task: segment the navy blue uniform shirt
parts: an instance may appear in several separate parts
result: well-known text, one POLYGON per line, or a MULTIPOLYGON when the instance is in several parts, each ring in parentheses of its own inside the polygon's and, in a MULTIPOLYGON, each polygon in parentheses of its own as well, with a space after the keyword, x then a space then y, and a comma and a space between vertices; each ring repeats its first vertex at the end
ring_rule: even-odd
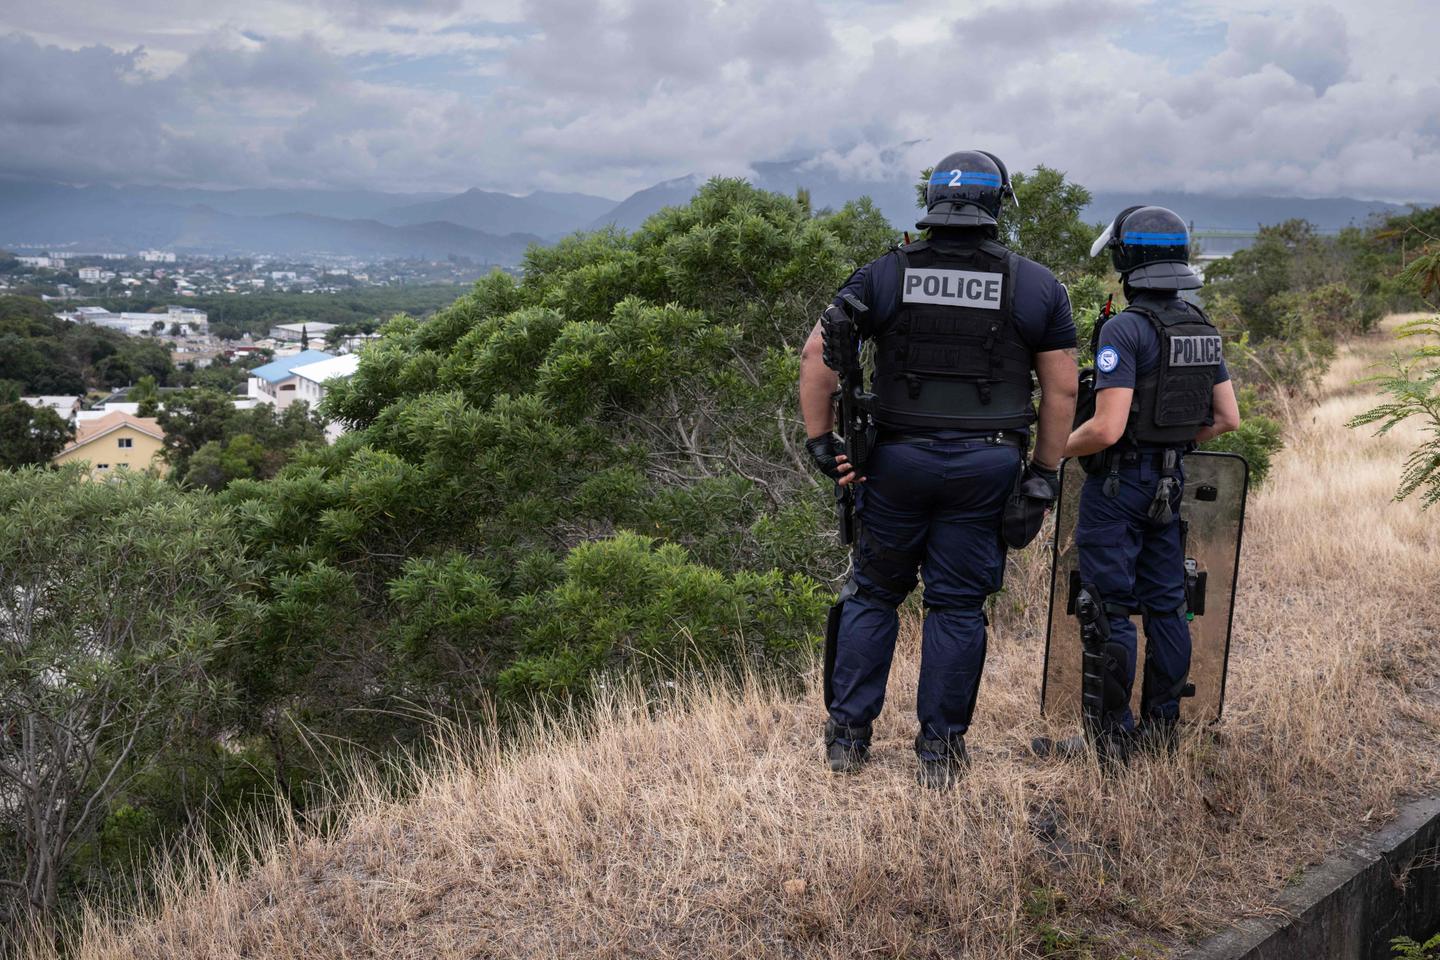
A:
MULTIPOLYGON (((1134 388, 1138 378, 1155 370, 1160 362, 1160 337, 1149 320, 1137 312, 1127 310, 1117 314, 1105 323, 1102 329, 1095 360, 1097 390, 1114 387, 1134 388)), ((1222 383, 1231 379, 1223 357, 1216 373, 1215 384, 1222 383)))
MULTIPOLYGON (((1051 271, 1036 262, 1012 253, 1016 261, 1013 300, 1014 322, 1020 341, 1034 353, 1077 347, 1077 337, 1069 300, 1064 288, 1051 271)), ((894 320, 901 269, 898 256, 892 251, 859 268, 839 291, 834 302, 843 306, 843 295, 852 294, 870 309, 859 325, 862 337, 870 339, 886 331, 894 320)))

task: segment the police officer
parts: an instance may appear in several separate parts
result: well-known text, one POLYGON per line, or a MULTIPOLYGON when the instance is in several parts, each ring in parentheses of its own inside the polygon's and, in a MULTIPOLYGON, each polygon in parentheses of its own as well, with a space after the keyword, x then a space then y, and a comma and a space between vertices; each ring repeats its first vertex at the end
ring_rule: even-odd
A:
POLYGON ((1123 210, 1092 246, 1092 256, 1109 249, 1129 306, 1095 330, 1095 413, 1069 436, 1064 455, 1080 458, 1087 474, 1081 495, 1075 538, 1081 582, 1097 594, 1108 624, 1102 753, 1124 757, 1136 741, 1137 725, 1129 705, 1136 669, 1137 637, 1131 614, 1141 613, 1147 641, 1139 730, 1141 746, 1173 746, 1180 702, 1190 666, 1191 642, 1185 614, 1184 557, 1179 510, 1184 480, 1183 455, 1193 445, 1238 427, 1237 401, 1221 352, 1221 337, 1200 308, 1181 298, 1180 291, 1200 288, 1202 280, 1189 265, 1189 237, 1185 222, 1168 208, 1141 205, 1123 210))
POLYGON ((1019 479, 1044 478, 1052 499, 1059 490, 1056 471, 1073 418, 1077 381, 1074 353, 1076 334, 1066 291, 1047 268, 1009 251, 995 239, 1002 199, 1014 196, 1005 167, 993 154, 966 150, 946 156, 935 168, 927 189, 927 213, 917 224, 929 238, 896 249, 855 271, 835 299, 851 293, 870 308, 859 319, 861 337, 873 343, 875 415, 881 433, 862 477, 856 477, 831 426, 836 375, 822 363, 822 333, 818 323, 802 350, 799 397, 815 466, 841 484, 858 483, 852 577, 844 588, 825 738, 829 765, 837 772, 855 772, 867 758, 873 721, 881 710, 898 630, 897 607, 923 576, 925 613, 918 698, 920 783, 947 788, 967 761, 965 744, 986 653, 984 600, 1001 586, 1006 549, 1001 540, 1002 509, 1019 479), (1032 421, 1032 369, 1042 389, 1034 457, 1021 468, 1032 421))

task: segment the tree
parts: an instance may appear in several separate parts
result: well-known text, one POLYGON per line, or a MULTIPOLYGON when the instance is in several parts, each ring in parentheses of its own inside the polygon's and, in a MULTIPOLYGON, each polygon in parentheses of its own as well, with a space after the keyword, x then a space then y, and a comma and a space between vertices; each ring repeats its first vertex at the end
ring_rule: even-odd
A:
POLYGON ((213 440, 206 442, 190 459, 183 479, 186 485, 206 488, 212 491, 222 490, 234 480, 261 477, 266 460, 266 450, 249 434, 241 433, 223 441, 213 440))
POLYGON ((1092 199, 1091 193, 1081 185, 1068 181, 1063 172, 1041 165, 1031 173, 1016 173, 1013 178, 1017 204, 1008 205, 1002 210, 1001 223, 1002 241, 1013 250, 1050 268, 1063 281, 1068 283, 1085 276, 1106 276, 1112 269, 1107 257, 1090 257, 1089 248, 1103 227, 1084 222, 1079 215, 1092 199))
MULTIPOLYGON (((1426 508, 1440 501, 1440 316, 1416 319, 1403 325, 1396 335, 1402 339, 1417 338, 1417 345, 1408 354, 1392 356, 1389 372, 1372 378, 1390 398, 1386 401, 1352 419, 1348 424, 1353 427, 1378 424, 1377 434, 1382 435, 1413 418, 1419 421, 1425 438, 1407 458, 1396 499, 1404 499, 1418 492, 1426 508)), ((1429 242, 1402 273, 1402 280, 1412 285, 1423 298, 1440 294, 1440 237, 1422 233, 1422 242, 1429 242)))
MULTIPOLYGON (((301 708, 315 730, 382 745, 416 735, 403 714, 417 707, 453 717, 498 694, 502 709, 523 711, 535 699, 584 699, 607 672, 663 676, 697 660, 793 674, 817 634, 826 582, 841 572, 829 527, 831 496, 803 461, 803 429, 794 406, 799 347, 821 309, 856 266, 884 252, 895 235, 868 201, 813 215, 797 199, 717 178, 688 205, 659 212, 634 233, 596 231, 528 252, 523 281, 499 272, 423 323, 404 316, 389 321, 351 379, 332 386, 322 412, 354 428, 335 445, 305 449, 270 482, 233 481, 221 496, 246 516, 245 536, 269 567, 267 620, 239 676, 250 716, 301 708)), ((260 726, 289 764, 299 755, 286 726, 260 726)))
POLYGON ((265 478, 274 476, 297 448, 305 443, 324 443, 324 428, 303 401, 290 404, 284 411, 278 413, 272 405, 262 403, 249 410, 236 409, 233 396, 209 389, 191 389, 167 394, 164 408, 156 417, 165 435, 164 456, 175 481, 190 481, 215 490, 240 477, 265 478), (209 446, 200 469, 192 472, 192 459, 209 446), (247 439, 231 450, 231 442, 243 436, 247 439))
POLYGON ((159 409, 160 394, 154 376, 148 375, 139 379, 127 392, 125 396, 127 401, 139 404, 138 415, 142 417, 155 417, 159 409))
POLYGON ((113 799, 152 766, 187 723, 222 699, 223 691, 209 676, 210 665, 226 643, 245 635, 249 615, 243 587, 253 577, 226 512, 210 499, 186 494, 143 474, 119 474, 106 483, 85 483, 77 469, 52 471, 29 469, 0 474, 0 733, 0 861, 0 908, 14 923, 57 906, 63 869, 78 847, 91 835, 113 799))
POLYGON ((69 442, 73 436, 73 431, 69 424, 49 407, 33 407, 28 403, 17 400, 0 406, 0 468, 17 468, 22 466, 48 464, 69 442))

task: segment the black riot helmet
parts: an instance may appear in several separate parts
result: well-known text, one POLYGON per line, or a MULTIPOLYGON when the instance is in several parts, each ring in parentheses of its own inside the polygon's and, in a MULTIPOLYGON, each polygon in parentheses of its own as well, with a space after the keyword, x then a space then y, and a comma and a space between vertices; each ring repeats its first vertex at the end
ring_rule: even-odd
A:
POLYGON ((1199 288, 1202 284, 1200 277, 1189 265, 1189 233, 1185 222, 1174 212, 1164 207, 1141 205, 1124 209, 1092 245, 1091 255, 1096 256, 1107 247, 1111 252, 1112 262, 1126 284, 1134 288, 1173 291, 1199 288))
POLYGON ((927 214, 915 225, 921 229, 939 227, 995 226, 1003 198, 1014 196, 1007 169, 998 157, 986 151, 971 151, 954 152, 937 163, 928 182, 926 194, 927 214))

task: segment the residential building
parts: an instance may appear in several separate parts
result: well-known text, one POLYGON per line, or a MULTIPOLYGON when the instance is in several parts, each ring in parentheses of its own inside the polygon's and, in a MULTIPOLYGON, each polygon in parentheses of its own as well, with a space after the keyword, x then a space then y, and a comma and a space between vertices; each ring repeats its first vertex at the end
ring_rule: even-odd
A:
POLYGON ((334 359, 334 355, 318 350, 307 350, 293 356, 280 358, 250 371, 247 397, 272 403, 281 411, 298 399, 299 378, 295 373, 296 368, 326 360, 334 359))
POLYGON ((86 463, 92 478, 103 478, 121 470, 138 470, 155 469, 164 473, 165 465, 162 457, 164 434, 154 418, 143 418, 117 410, 95 419, 83 419, 76 422, 76 438, 51 461, 55 464, 86 463))
POLYGON ((311 344, 318 343, 324 343, 327 333, 335 328, 335 324, 320 322, 282 324, 272 327, 268 336, 277 341, 298 343, 307 335, 311 344))
POLYGON ((167 252, 156 250, 141 250, 138 258, 145 262, 157 262, 172 263, 176 262, 176 254, 172 252, 167 252))
MULTIPOLYGON (((347 354, 294 367, 291 371, 297 380, 294 399, 307 401, 312 409, 316 409, 327 393, 327 383, 337 379, 347 379, 355 373, 360 363, 360 357, 356 354, 347 354)), ((344 426, 337 422, 327 423, 325 430, 327 438, 331 443, 346 431, 344 426)))
POLYGON ((100 307, 84 306, 60 315, 63 319, 89 323, 135 336, 169 333, 177 324, 184 333, 203 334, 208 332, 208 316, 205 311, 189 307, 170 305, 164 313, 123 312, 118 314, 100 307))

